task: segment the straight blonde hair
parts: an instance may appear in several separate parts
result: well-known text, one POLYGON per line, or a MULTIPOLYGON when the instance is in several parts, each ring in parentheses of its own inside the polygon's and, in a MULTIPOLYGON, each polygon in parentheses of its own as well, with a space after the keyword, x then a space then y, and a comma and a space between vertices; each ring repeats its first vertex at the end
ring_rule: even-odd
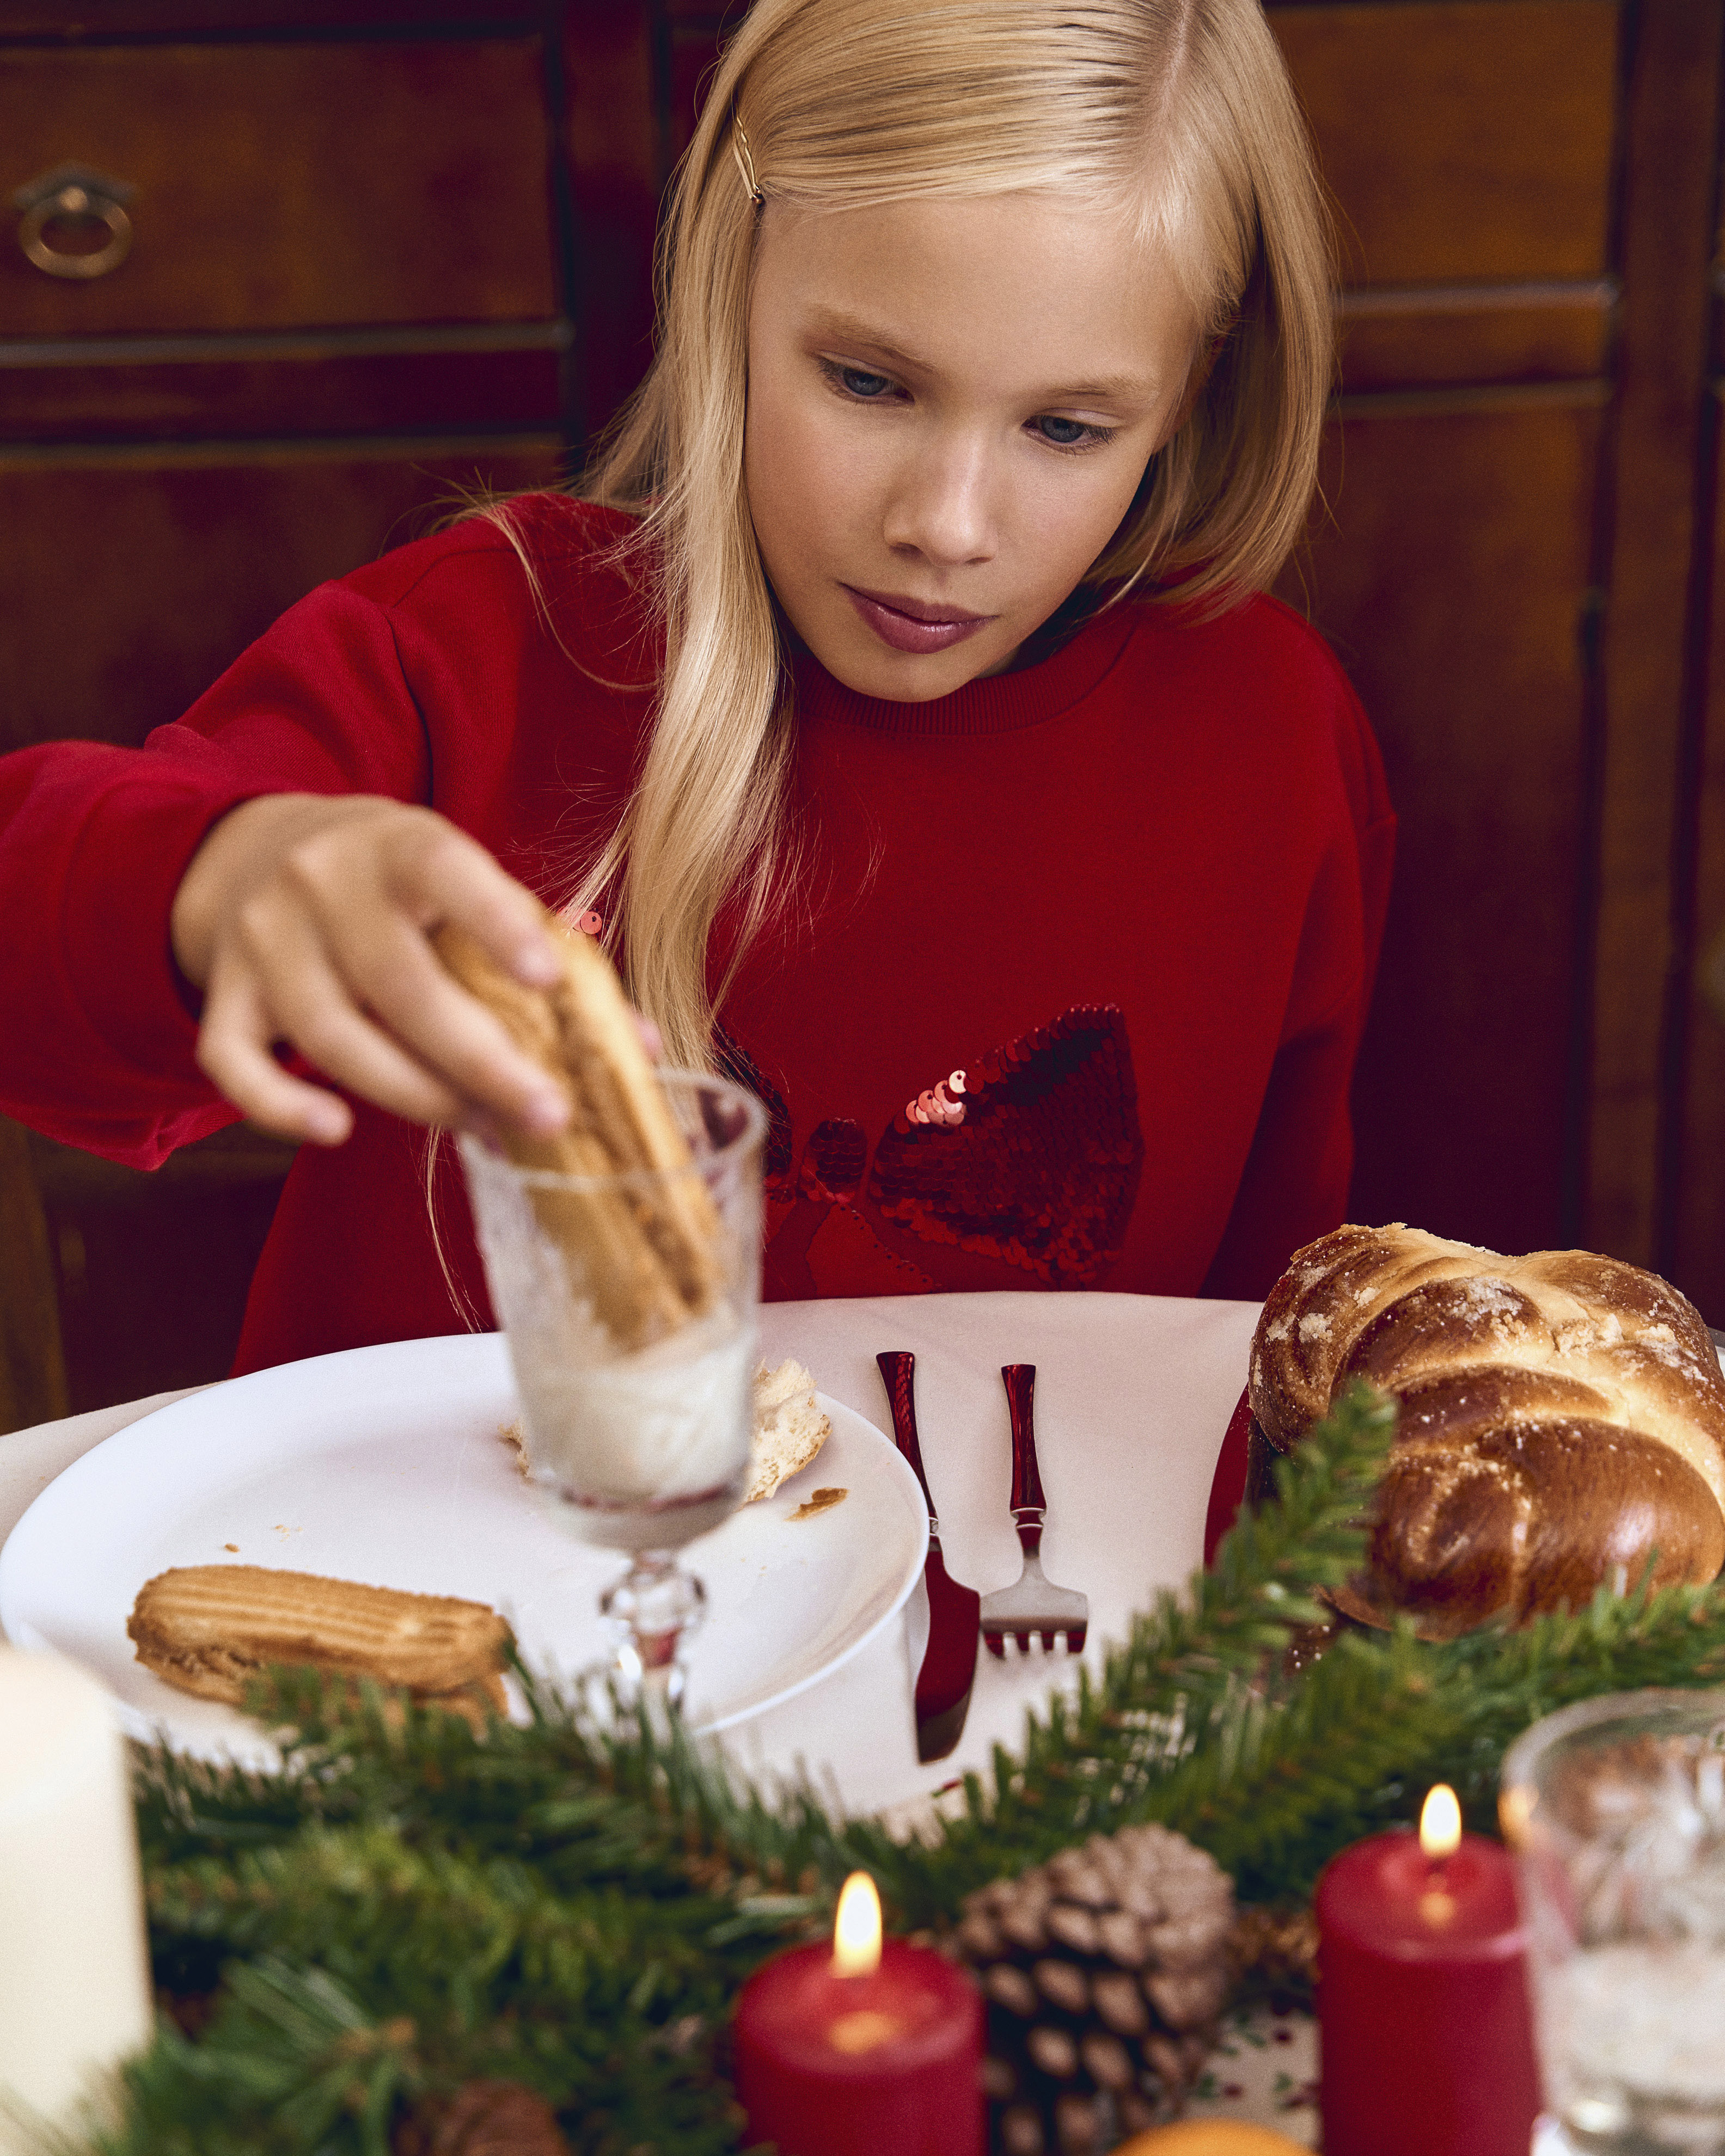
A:
POLYGON ((743 461, 749 290, 762 199, 819 210, 1040 189, 1087 203, 1170 262, 1200 327, 1208 372, 1183 424, 1150 464, 1127 518, 1083 580, 1106 605, 1134 591, 1216 611, 1271 582, 1299 536, 1315 485, 1320 432, 1332 375, 1332 244, 1304 124, 1258 0, 757 0, 720 59, 697 129, 671 188, 656 268, 660 331, 655 361, 578 492, 637 518, 621 552, 637 564, 665 639, 656 716, 639 778, 616 829, 581 876, 568 914, 598 906, 635 1003, 658 1023, 672 1062, 708 1067, 716 1010, 749 942, 791 876, 786 804, 794 731, 789 675, 746 497, 743 461), (709 983, 709 942, 727 900, 740 921, 724 979, 709 983))

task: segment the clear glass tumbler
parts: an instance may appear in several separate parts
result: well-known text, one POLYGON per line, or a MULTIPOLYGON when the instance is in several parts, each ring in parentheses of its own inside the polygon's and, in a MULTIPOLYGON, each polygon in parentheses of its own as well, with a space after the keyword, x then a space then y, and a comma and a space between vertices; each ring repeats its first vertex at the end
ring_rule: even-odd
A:
POLYGON ((1504 1761, 1500 1804, 1505 1835, 1515 1850, 1528 1933, 1537 2035, 1551 2127, 1540 2148, 1628 2156, 1725 2156, 1725 1693, 1645 1691, 1586 1701, 1539 1722, 1512 1747, 1504 1761))
POLYGON ((523 1410, 531 1473, 564 1524, 583 1541, 631 1553, 630 1567, 600 1604, 620 1635, 614 1677, 624 1699, 680 1705, 685 1682, 684 1647, 704 1608, 704 1589, 677 1562, 681 1547, 721 1523, 739 1502, 749 1456, 760 1271, 761 1156, 767 1118, 752 1094, 719 1079, 668 1070, 659 1074, 691 1155, 686 1166, 583 1177, 516 1164, 471 1136, 459 1142, 494 1307, 506 1333, 523 1410))

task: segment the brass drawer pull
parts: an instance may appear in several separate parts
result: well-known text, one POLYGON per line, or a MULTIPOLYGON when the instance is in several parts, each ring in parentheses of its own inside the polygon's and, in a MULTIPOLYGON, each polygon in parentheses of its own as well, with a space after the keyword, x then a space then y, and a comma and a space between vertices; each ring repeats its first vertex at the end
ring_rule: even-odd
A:
POLYGON ((32 264, 50 276, 88 281, 107 275, 124 262, 132 245, 133 227, 125 205, 136 192, 131 185, 78 166, 67 164, 39 177, 13 195, 13 205, 23 213, 18 228, 18 245, 32 264), (109 234, 105 244, 88 252, 64 252, 49 244, 48 229, 59 220, 100 223, 109 234))

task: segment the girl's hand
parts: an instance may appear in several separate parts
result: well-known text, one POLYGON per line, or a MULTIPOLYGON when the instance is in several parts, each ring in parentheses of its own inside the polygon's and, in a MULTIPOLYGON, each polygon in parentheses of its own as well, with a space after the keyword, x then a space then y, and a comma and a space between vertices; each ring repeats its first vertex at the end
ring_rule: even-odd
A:
POLYGON ((336 1146, 351 1133, 352 1112, 337 1096, 285 1071, 272 1050, 286 1043, 345 1089, 411 1121, 459 1126, 500 1118, 533 1134, 548 1134, 567 1122, 567 1105, 541 1068, 511 1043, 498 1020, 449 976, 427 938, 444 921, 462 925, 507 969, 528 985, 549 986, 562 973, 536 899, 506 874, 482 847, 434 812, 378 798, 293 794, 262 797, 235 807, 212 829, 187 867, 171 910, 172 947, 182 973, 206 993, 197 1052, 199 1067, 228 1099, 262 1126, 289 1137, 336 1146))

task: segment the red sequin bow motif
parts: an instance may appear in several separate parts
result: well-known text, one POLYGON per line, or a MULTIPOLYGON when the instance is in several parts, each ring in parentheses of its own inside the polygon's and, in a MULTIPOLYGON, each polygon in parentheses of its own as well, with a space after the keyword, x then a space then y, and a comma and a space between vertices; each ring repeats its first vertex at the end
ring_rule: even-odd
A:
POLYGON ((1001 1264, 1052 1289, 1096 1286, 1119 1256, 1137 1192, 1144 1153, 1129 1039, 1117 1006, 1077 1006, 1006 1046, 966 1064, 908 1102, 870 1153, 865 1129, 851 1118, 829 1118, 814 1129, 794 1168, 790 1111, 782 1096, 736 1044, 725 1044, 724 1062, 767 1104, 773 1123, 766 1167, 770 1232, 768 1271, 778 1294, 886 1293, 937 1285, 912 1254, 942 1244, 1001 1264))

